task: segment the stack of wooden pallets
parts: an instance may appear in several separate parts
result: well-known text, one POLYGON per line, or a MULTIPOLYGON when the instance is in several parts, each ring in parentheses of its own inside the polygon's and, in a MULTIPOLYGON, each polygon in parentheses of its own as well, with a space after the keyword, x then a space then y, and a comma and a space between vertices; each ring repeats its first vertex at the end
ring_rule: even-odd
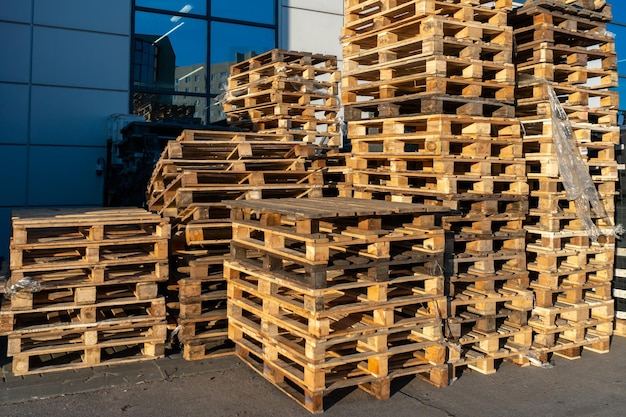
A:
POLYGON ((158 291, 158 283, 168 279, 168 246, 170 227, 167 220, 141 209, 41 209, 12 212, 12 237, 10 245, 10 277, 5 286, 5 300, 0 311, 0 331, 8 336, 8 355, 13 357, 12 371, 16 375, 46 372, 152 359, 163 356, 166 337, 166 316, 165 301, 158 291))
POLYGON ((452 346, 450 360, 456 367, 469 366, 483 373, 494 373, 496 361, 509 358, 524 363, 521 357, 531 341, 527 318, 532 306, 525 261, 525 233, 522 225, 527 209, 527 187, 519 122, 515 118, 514 100, 515 72, 513 61, 512 29, 507 24, 507 15, 513 4, 509 1, 446 1, 424 0, 398 1, 345 0, 342 97, 353 153, 349 160, 355 197, 430 204, 447 207, 456 211, 443 219, 454 243, 446 268, 449 281, 446 290, 451 299, 450 316, 446 322, 447 335, 452 346))
POLYGON ((291 199, 229 202, 232 212, 233 234, 231 257, 224 265, 228 286, 229 334, 241 359, 311 412, 322 412, 325 394, 340 388, 359 386, 381 400, 390 397, 390 381, 399 376, 418 375, 437 386, 447 386, 446 346, 441 331, 446 308, 441 269, 445 237, 439 222, 441 208, 412 204, 342 198, 304 200, 291 199))
POLYGON ((183 357, 191 360, 232 353, 232 347, 227 340, 226 303, 226 285, 222 272, 222 264, 230 249, 231 231, 229 212, 223 200, 321 197, 334 191, 324 175, 328 158, 317 150, 321 148, 313 143, 298 141, 291 134, 238 132, 188 131, 183 132, 177 140, 168 143, 155 167, 147 192, 149 210, 170 218, 173 227, 172 250, 172 272, 167 293, 171 324, 175 330, 178 341, 183 344, 183 357))
POLYGON ((227 89, 222 104, 230 125, 263 133, 273 133, 292 134, 296 140, 339 147, 341 139, 341 124, 337 114, 339 110, 338 95, 338 86, 340 77, 335 56, 275 49, 231 66, 227 89))
MULTIPOLYGON (((524 149, 530 187, 530 209, 526 227, 529 237, 527 252, 531 286, 534 292, 535 304, 529 324, 533 327, 533 354, 545 362, 554 352, 571 358, 580 356, 582 347, 603 353, 608 350, 612 332, 614 309, 611 293, 615 249, 614 224, 617 166, 614 147, 620 142, 617 121, 618 96, 611 88, 617 85, 615 44, 613 36, 606 31, 606 24, 611 18, 610 6, 603 2, 583 1, 527 0, 511 17, 517 48, 516 60, 519 77, 517 92, 517 111, 524 130, 524 149), (597 192, 602 211, 590 210, 588 202, 581 203, 569 200, 564 182, 567 172, 559 163, 566 159, 558 156, 558 130, 563 129, 550 100, 551 88, 555 94, 554 104, 560 104, 571 126, 560 131, 574 145, 570 155, 581 159, 584 172, 587 168, 597 192), (590 219, 600 236, 596 241, 590 227, 585 225, 581 209, 590 213, 590 219)), ((589 199, 593 193, 585 192, 589 199)))

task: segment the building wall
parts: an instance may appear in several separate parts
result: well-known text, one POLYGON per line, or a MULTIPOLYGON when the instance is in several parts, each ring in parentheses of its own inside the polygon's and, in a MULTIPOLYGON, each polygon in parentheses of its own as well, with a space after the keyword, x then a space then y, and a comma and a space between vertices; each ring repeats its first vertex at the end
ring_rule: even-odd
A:
POLYGON ((129 75, 131 0, 86 1, 82 0, 3 0, 0 5, 0 51, 4 64, 0 66, 0 113, 0 181, 3 185, 0 195, 0 256, 7 257, 10 232, 10 210, 23 207, 102 206, 103 177, 96 174, 97 159, 106 157, 106 120, 111 113, 128 113, 129 99, 129 75))
POLYGON ((341 56, 341 44, 340 39, 343 20, 343 1, 331 0, 280 0, 279 21, 280 28, 279 39, 279 47, 284 49, 307 52, 336 55, 339 60, 341 56))

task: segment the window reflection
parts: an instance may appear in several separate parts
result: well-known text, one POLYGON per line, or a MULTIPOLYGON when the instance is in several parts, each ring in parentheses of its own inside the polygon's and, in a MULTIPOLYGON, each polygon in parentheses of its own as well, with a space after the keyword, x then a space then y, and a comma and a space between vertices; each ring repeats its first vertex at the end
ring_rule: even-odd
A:
POLYGON ((227 1, 213 1, 211 4, 211 12, 212 16, 217 17, 235 19, 270 24, 275 23, 275 0, 229 0, 227 1))
POLYGON ((147 7, 156 9, 173 11, 173 12, 197 14, 203 15, 206 14, 206 0, 135 0, 136 6, 147 7))
POLYGON ((234 0, 213 2, 189 0, 135 0, 135 18, 132 60, 133 113, 144 115, 149 120, 191 119, 195 122, 207 123, 225 120, 218 95, 226 91, 230 65, 238 61, 275 48, 275 16, 277 0, 234 0), (240 21, 240 24, 219 22, 221 18, 240 21), (206 4, 211 4, 212 16, 207 15, 206 4), (211 21, 211 34, 207 33, 211 21), (207 56, 208 49, 212 53, 207 56))
POLYGON ((133 100, 134 113, 145 117, 147 121, 177 121, 195 124, 205 124, 208 122, 207 117, 208 110, 206 97, 195 96, 191 95, 167 95, 144 93, 134 93, 133 100))

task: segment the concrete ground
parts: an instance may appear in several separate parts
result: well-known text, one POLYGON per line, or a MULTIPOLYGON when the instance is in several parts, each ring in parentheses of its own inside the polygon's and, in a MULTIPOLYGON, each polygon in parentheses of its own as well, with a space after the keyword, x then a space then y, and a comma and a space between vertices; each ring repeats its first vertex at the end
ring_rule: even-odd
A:
MULTIPOLYGON (((0 377, 0 416, 61 416, 65 417, 114 416, 142 417, 171 416, 256 416, 295 417, 311 414, 233 356, 193 362, 183 360, 177 353, 163 359, 120 366, 101 367, 72 371, 15 377, 8 372, 9 364, 5 362, 0 377)), ((521 368, 505 362, 495 374, 487 376, 467 370, 449 387, 438 389, 419 379, 397 379, 392 385, 392 395, 389 400, 379 401, 359 389, 334 392, 325 400, 325 416, 462 417, 506 417, 510 416, 573 417, 626 416, 626 338, 614 337, 610 352, 602 354, 584 351, 581 358, 572 361, 554 356, 554 367, 547 369, 533 366, 521 368)))

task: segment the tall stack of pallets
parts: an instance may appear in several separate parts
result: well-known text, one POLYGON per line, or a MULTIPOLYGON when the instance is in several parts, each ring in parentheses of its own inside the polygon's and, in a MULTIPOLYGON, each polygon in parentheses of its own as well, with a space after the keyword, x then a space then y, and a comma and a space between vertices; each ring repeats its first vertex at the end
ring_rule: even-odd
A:
POLYGON ((512 60, 512 30, 507 24, 507 14, 512 8, 511 1, 462 1, 409 0, 399 1, 345 0, 345 23, 343 31, 343 70, 342 95, 352 152, 348 165, 351 169, 354 197, 430 204, 451 208, 455 213, 443 218, 444 226, 454 243, 445 267, 448 279, 446 293, 450 298, 450 316, 446 321, 446 333, 451 346, 450 362, 457 368, 468 366, 482 373, 492 373, 500 359, 510 359, 524 363, 523 354, 531 345, 531 332, 527 324, 528 313, 532 308, 532 294, 529 290, 525 259, 525 232, 522 225, 527 209, 527 187, 519 121, 515 117, 514 100, 515 72, 512 60))
MULTIPOLYGON (((546 362, 553 353, 572 358, 579 357, 582 348, 603 352, 608 351, 613 324, 614 308, 611 293, 615 246, 614 223, 617 170, 614 147, 620 142, 617 120, 618 96, 609 89, 617 84, 615 44, 613 36, 606 31, 606 24, 611 18, 610 6, 604 2, 584 1, 527 0, 511 17, 517 48, 516 60, 519 80, 516 92, 517 110, 524 130, 524 149, 530 187, 530 206, 528 220, 525 227, 529 236, 527 248, 528 266, 536 303, 529 323, 533 329, 533 355, 546 362), (597 191, 602 212, 591 209, 585 200, 569 201, 565 180, 569 171, 562 163, 574 158, 580 158, 582 170, 589 173, 597 191), (551 108, 550 91, 555 93, 552 104, 561 106, 568 122, 563 125, 557 108, 551 108), (570 143, 573 149, 560 158, 558 151, 561 143, 570 143), (589 212, 589 222, 596 226, 586 226, 584 212, 589 212), (593 233, 600 233, 596 241, 593 233)), ((585 190, 585 197, 593 201, 593 194, 585 190)))
POLYGON ((222 263, 230 251, 231 229, 228 209, 222 200, 322 197, 326 188, 322 171, 318 168, 318 163, 324 164, 324 157, 317 154, 318 146, 312 143, 297 141, 289 134, 267 134, 244 132, 189 131, 182 132, 177 140, 168 143, 155 167, 148 188, 148 206, 150 210, 170 218, 173 228, 172 251, 172 272, 167 293, 171 324, 178 340, 183 346, 183 357, 192 360, 232 353, 232 346, 227 342, 226 285, 222 271, 222 263))
POLYGON ((333 390, 358 386, 380 399, 390 398, 390 380, 402 376, 417 375, 437 386, 447 386, 448 370, 442 324, 446 309, 446 300, 443 294, 443 276, 438 266, 442 263, 445 237, 439 222, 441 207, 346 198, 325 198, 305 200, 230 201, 233 229, 231 259, 225 262, 224 272, 228 282, 228 304, 229 334, 241 359, 312 413, 324 410, 324 397, 333 390))
POLYGON ((5 289, 6 298, 0 311, 0 331, 8 336, 8 355, 13 357, 12 370, 15 375, 47 372, 152 359, 163 356, 166 337, 166 313, 164 297, 159 295, 157 284, 168 279, 168 246, 170 227, 167 220, 141 209, 41 209, 12 212, 12 236, 10 246, 10 276, 5 289))
POLYGON ((228 81, 228 88, 222 101, 223 108, 230 125, 262 133, 276 133, 293 135, 296 140, 338 147, 341 141, 341 124, 337 114, 339 110, 338 86, 340 79, 336 56, 275 49, 231 66, 228 81))

